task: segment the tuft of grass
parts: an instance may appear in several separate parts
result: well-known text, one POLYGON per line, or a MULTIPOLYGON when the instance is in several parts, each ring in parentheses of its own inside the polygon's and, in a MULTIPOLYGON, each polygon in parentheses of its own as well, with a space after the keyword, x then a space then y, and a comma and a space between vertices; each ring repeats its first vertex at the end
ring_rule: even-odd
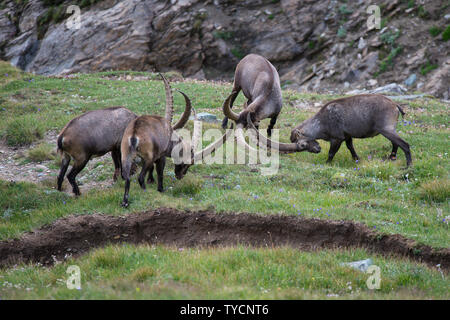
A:
POLYGON ((54 160, 56 155, 55 148, 51 145, 47 143, 42 143, 31 149, 28 152, 28 159, 34 162, 40 162, 48 160, 54 160))
POLYGON ((420 185, 419 192, 421 198, 430 202, 444 202, 449 200, 450 196, 450 179, 446 178, 442 178, 440 179, 436 179, 429 181, 424 182, 420 185))
POLYGON ((388 31, 380 36, 380 40, 384 43, 392 46, 400 35, 400 30, 396 30, 398 31, 394 33, 390 31, 388 31))
POLYGON ((9 146, 21 146, 28 145, 37 140, 42 138, 44 134, 44 130, 40 125, 36 118, 29 115, 25 115, 12 120, 7 123, 6 129, 4 135, 6 141, 9 146))
POLYGON ((339 9, 340 14, 344 15, 348 15, 354 12, 352 11, 354 10, 349 9, 346 4, 344 4, 340 6, 339 9))
POLYGON ((225 40, 229 40, 233 38, 234 37, 234 33, 231 31, 217 31, 217 30, 213 32, 213 35, 215 38, 219 38, 225 40))
POLYGON ((236 58, 241 59, 245 56, 245 54, 242 49, 243 48, 237 47, 235 47, 231 49, 231 52, 236 58))
POLYGON ((399 47, 393 48, 392 49, 390 53, 386 58, 381 61, 379 70, 378 74, 382 73, 386 71, 391 67, 392 67, 394 58, 402 52, 402 48, 400 45, 399 47))
POLYGON ((158 271, 153 268, 149 266, 145 266, 136 270, 131 274, 131 278, 136 281, 139 282, 143 282, 150 278, 155 277, 158 275, 158 271))
POLYGON ((442 29, 438 27, 434 26, 430 28, 429 29, 429 33, 434 37, 438 36, 442 31, 442 29))
POLYGON ((427 74, 431 71, 438 68, 438 65, 436 64, 434 64, 429 61, 428 60, 426 64, 421 66, 420 71, 421 74, 425 76, 427 74))
POLYGON ((343 26, 341 26, 338 30, 337 35, 339 36, 337 37, 344 38, 346 36, 347 32, 346 28, 343 26))
POLYGON ((172 192, 173 196, 194 196, 199 193, 202 189, 202 188, 204 181, 203 179, 193 175, 192 175, 187 174, 182 180, 177 181, 173 187, 172 192))
POLYGON ((444 41, 448 41, 450 38, 450 24, 449 27, 448 25, 442 34, 442 40, 444 41))

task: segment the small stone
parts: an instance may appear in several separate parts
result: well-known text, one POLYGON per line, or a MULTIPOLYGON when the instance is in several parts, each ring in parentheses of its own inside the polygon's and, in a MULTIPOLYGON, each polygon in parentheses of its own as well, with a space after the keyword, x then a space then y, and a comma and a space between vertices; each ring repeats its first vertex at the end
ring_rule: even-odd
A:
POLYGON ((365 40, 364 40, 362 36, 359 40, 358 45, 358 49, 361 50, 365 48, 367 44, 365 40))
POLYGON ((416 74, 411 74, 404 82, 405 85, 408 86, 412 86, 416 80, 416 74))
POLYGON ((369 259, 351 262, 345 263, 341 263, 342 266, 349 266, 357 270, 364 272, 368 271, 367 270, 373 263, 372 259, 369 258, 369 259))
MULTIPOLYGON (((204 112, 197 114, 197 118, 199 121, 208 122, 218 122, 218 120, 216 116, 212 114, 204 112)), ((191 116, 190 119, 193 120, 194 118, 195 117, 191 116)))

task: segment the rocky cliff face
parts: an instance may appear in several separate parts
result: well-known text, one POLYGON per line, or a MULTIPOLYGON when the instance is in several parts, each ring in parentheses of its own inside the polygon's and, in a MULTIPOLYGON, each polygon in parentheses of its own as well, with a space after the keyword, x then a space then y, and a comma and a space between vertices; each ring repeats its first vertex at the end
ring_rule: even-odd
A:
POLYGON ((184 76, 213 79, 232 79, 235 65, 246 53, 257 53, 266 57, 278 68, 283 86, 295 89, 321 91, 367 88, 392 82, 404 83, 412 90, 424 91, 448 99, 450 78, 450 41, 446 41, 450 30, 444 31, 450 22, 448 1, 429 0, 425 1, 378 0, 381 11, 381 29, 367 28, 367 1, 305 0, 216 0, 212 1, 180 0, 165 1, 151 0, 13 0, 3 0, 0 5, 0 57, 27 71, 49 75, 77 72, 89 72, 105 70, 137 70, 180 71, 184 76), (66 9, 71 3, 81 6, 80 29, 68 28, 66 9))

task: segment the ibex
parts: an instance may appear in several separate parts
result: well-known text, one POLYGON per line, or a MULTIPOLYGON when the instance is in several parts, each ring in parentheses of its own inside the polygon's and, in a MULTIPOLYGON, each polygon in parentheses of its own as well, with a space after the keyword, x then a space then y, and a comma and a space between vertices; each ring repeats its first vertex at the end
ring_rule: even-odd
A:
MULTIPOLYGON (((353 138, 368 138, 381 134, 392 142, 393 147, 390 156, 390 160, 396 160, 397 151, 399 146, 404 152, 406 157, 407 166, 411 165, 412 161, 409 144, 402 139, 396 132, 396 125, 400 114, 405 114, 399 105, 383 95, 375 94, 363 94, 330 101, 323 106, 318 113, 303 122, 291 131, 290 139, 292 143, 275 143, 258 133, 259 140, 261 146, 270 146, 284 152, 296 152, 305 150, 316 153, 320 152, 320 146, 315 139, 321 139, 331 142, 327 162, 331 162, 344 140, 347 147, 350 151, 353 159, 358 160, 359 158, 353 146, 353 138)), ((249 116, 250 127, 256 129, 249 116)))
POLYGON ((270 136, 282 107, 282 96, 278 72, 270 62, 262 56, 254 54, 249 54, 242 59, 236 67, 233 86, 233 95, 229 107, 224 106, 223 111, 225 115, 222 125, 223 129, 227 127, 228 118, 236 122, 237 126, 247 127, 247 114, 251 114, 252 121, 258 126, 260 121, 266 118, 271 118, 267 131, 268 135, 270 136), (231 109, 234 101, 241 89, 244 95, 248 100, 244 105, 244 109, 240 114, 234 113, 231 109))
MULTIPOLYGON (((146 189, 145 181, 145 177, 148 171, 151 178, 154 165, 156 163, 157 179, 157 190, 163 193, 163 174, 166 157, 171 157, 175 147, 182 152, 185 148, 184 141, 173 131, 182 127, 188 120, 191 109, 191 103, 188 97, 183 92, 179 91, 184 96, 186 103, 186 108, 182 117, 178 123, 172 127, 170 121, 171 118, 165 117, 147 115, 141 116, 130 122, 125 131, 123 136, 121 145, 122 161, 123 165, 122 174, 125 181, 125 189, 122 206, 129 207, 130 169, 131 163, 136 156, 142 157, 143 163, 141 172, 139 176, 138 181, 142 189, 146 189)), ((220 139, 216 141, 201 151, 194 153, 199 137, 198 127, 195 123, 194 128, 194 134, 193 145, 190 152, 189 161, 175 165, 175 175, 177 179, 182 179, 187 172, 188 168, 197 160, 211 153, 223 144, 230 135, 230 130, 220 139)), ((229 103, 231 96, 224 102, 229 103)))
MULTIPOLYGON (((58 190, 62 191, 62 183, 72 157, 74 162, 71 170, 67 176, 68 180, 72 186, 74 194, 78 196, 80 192, 75 179, 78 174, 86 165, 91 158, 102 156, 110 151, 111 153, 115 168, 113 178, 114 182, 117 178, 121 169, 121 161, 120 148, 123 134, 130 121, 136 119, 138 116, 126 108, 122 107, 111 107, 105 109, 90 111, 83 114, 71 120, 61 131, 57 139, 57 148, 59 153, 63 155, 57 183, 58 190)), ((167 89, 169 85, 166 79, 161 74, 166 88, 166 104, 171 103, 170 98, 167 94, 167 89)))

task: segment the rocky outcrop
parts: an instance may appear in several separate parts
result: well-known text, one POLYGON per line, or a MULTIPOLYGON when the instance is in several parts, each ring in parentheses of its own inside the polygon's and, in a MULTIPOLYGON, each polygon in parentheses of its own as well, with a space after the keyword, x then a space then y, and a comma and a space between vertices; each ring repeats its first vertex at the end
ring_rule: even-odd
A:
POLYGON ((389 0, 380 3, 382 23, 382 29, 367 28, 367 5, 365 1, 308 0, 244 0, 240 1, 226 0, 171 0, 103 0, 91 1, 94 5, 86 6, 87 1, 65 0, 46 1, 36 0, 21 1, 5 0, 0 7, 0 58, 27 71, 47 75, 108 70, 167 71, 174 70, 198 79, 231 79, 237 62, 247 53, 257 53, 265 56, 279 69, 283 87, 301 90, 328 91, 359 89, 377 84, 402 83, 409 78, 408 90, 423 90, 444 98, 449 94, 449 69, 448 56, 450 41, 444 42, 440 34, 433 35, 428 31, 433 26, 442 29, 449 23, 445 17, 445 4, 438 0, 432 0, 409 7, 405 1, 389 0), (77 3, 81 5, 80 28, 69 28, 67 21, 68 15, 60 16, 68 5, 77 3), (414 74, 414 82, 410 78, 414 74))

